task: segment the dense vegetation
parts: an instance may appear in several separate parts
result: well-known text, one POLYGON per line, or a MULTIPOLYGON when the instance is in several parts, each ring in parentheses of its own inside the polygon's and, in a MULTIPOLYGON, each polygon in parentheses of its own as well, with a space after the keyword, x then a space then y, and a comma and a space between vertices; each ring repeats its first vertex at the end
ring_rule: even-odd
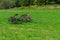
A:
POLYGON ((5 9, 11 8, 24 6, 37 5, 39 6, 44 5, 49 5, 47 4, 51 5, 56 4, 60 4, 60 0, 0 0, 0 8, 7 8, 5 9))

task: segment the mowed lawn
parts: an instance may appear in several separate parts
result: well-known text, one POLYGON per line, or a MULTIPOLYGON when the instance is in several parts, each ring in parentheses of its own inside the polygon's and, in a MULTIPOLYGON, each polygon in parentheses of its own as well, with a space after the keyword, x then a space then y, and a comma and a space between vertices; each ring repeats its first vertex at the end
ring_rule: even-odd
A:
POLYGON ((24 10, 20 9, 11 9, 7 10, 0 10, 0 40, 60 40, 60 9, 22 9, 24 10), (17 13, 20 14, 24 14, 25 13, 28 12, 33 20, 34 21, 26 23, 20 24, 11 24, 9 21, 8 23, 8 19, 11 15, 12 16, 17 13))

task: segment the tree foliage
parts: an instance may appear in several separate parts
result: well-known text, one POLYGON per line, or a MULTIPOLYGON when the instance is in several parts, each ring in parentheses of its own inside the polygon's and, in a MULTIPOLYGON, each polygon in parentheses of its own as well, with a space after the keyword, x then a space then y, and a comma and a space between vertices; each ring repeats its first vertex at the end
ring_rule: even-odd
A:
POLYGON ((0 0, 0 8, 6 8, 7 9, 17 7, 26 6, 35 5, 42 6, 40 5, 45 5, 50 4, 48 5, 52 4, 50 5, 55 4, 60 4, 60 0, 0 0))

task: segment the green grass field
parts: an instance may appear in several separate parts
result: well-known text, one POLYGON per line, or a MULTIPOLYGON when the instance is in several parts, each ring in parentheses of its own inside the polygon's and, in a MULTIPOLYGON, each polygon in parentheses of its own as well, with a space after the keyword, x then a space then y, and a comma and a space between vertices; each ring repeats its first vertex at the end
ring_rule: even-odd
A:
POLYGON ((0 10, 0 40, 60 40, 60 9, 21 9, 23 10, 19 9, 11 9, 7 10, 0 10), (7 21, 9 17, 17 13, 20 14, 25 13, 28 12, 32 18, 33 20, 33 22, 26 23, 20 24, 11 24, 7 21))

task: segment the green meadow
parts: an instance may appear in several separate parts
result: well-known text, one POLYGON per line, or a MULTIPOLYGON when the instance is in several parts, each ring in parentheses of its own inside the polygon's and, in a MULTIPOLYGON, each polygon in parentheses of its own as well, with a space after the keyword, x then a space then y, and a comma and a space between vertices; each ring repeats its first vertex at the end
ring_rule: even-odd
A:
POLYGON ((40 8, 42 9, 38 8, 34 9, 30 8, 32 9, 12 9, 0 10, 0 40, 60 40, 60 9, 56 8, 49 9, 47 8, 40 8), (29 13, 31 17, 33 20, 34 21, 26 23, 18 24, 11 24, 9 21, 8 23, 8 19, 9 17, 14 15, 15 14, 17 13, 20 14, 29 13))

